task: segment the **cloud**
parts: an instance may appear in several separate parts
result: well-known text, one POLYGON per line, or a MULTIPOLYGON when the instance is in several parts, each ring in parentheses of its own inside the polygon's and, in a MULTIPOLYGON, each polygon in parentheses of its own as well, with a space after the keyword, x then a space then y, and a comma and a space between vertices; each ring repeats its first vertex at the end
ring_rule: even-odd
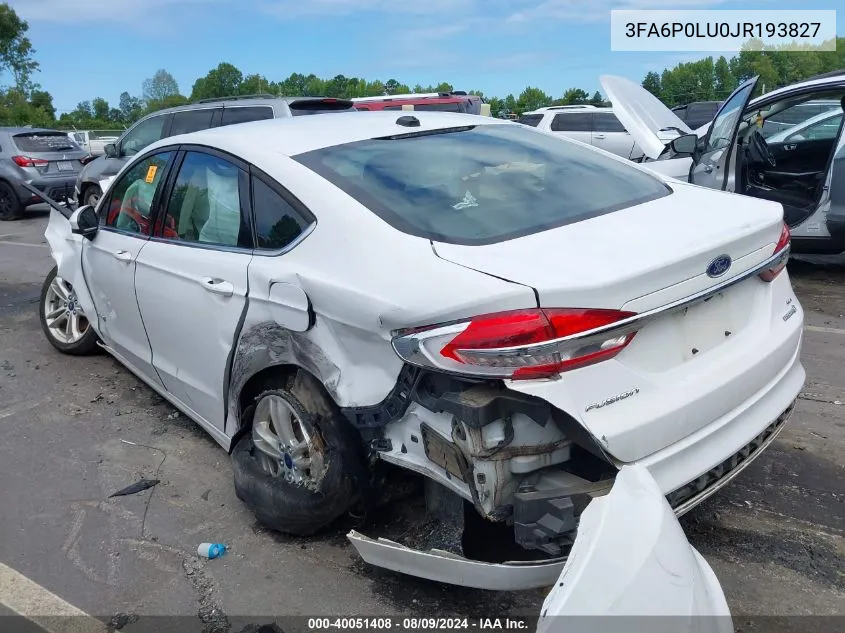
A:
POLYGON ((31 23, 44 22, 54 22, 70 24, 111 23, 136 24, 143 27, 147 21, 161 21, 161 10, 170 9, 193 5, 224 5, 230 0, 74 0, 70 2, 66 0, 9 0, 9 3, 19 16, 31 23))

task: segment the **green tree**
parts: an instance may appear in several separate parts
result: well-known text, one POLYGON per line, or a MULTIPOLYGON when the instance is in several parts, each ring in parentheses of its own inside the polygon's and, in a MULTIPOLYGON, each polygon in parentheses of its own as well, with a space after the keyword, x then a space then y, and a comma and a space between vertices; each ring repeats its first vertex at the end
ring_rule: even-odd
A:
POLYGON ((559 105, 583 105, 588 103, 590 98, 589 94, 581 88, 570 88, 565 91, 562 98, 556 101, 559 105))
POLYGON ((93 114, 93 118, 98 120, 105 121, 109 120, 109 112, 110 108, 108 103, 104 98, 97 97, 91 103, 93 114))
POLYGON ((191 97, 192 101, 209 98, 218 98, 237 95, 241 93, 241 85, 243 81, 243 76, 240 70, 230 63, 222 62, 205 76, 197 79, 192 88, 191 97))
POLYGON ((47 115, 50 120, 55 120, 56 110, 53 104, 53 97, 49 92, 41 90, 33 90, 30 96, 30 105, 34 108, 42 110, 47 115))
POLYGON ((267 78, 259 74, 251 74, 244 77, 239 89, 240 94, 273 94, 271 83, 267 78))
POLYGON ((647 73, 642 83, 643 88, 644 88, 659 99, 662 98, 661 76, 657 73, 652 71, 647 73))
POLYGON ((10 72, 14 79, 15 86, 20 94, 27 95, 31 89, 31 77, 33 73, 39 70, 39 64, 32 58, 35 52, 30 41, 26 35, 29 28, 28 23, 19 17, 15 11, 4 1, 0 6, 0 71, 10 72))
POLYGON ((178 84, 175 79, 169 72, 164 69, 158 69, 152 77, 145 80, 142 85, 143 95, 144 100, 148 102, 153 101, 161 101, 171 96, 180 94, 178 84))
POLYGON ((523 90, 517 100, 516 111, 519 114, 550 105, 552 101, 551 97, 539 88, 529 86, 523 90))
POLYGON ((714 65, 714 97, 718 100, 725 100, 735 88, 737 84, 736 78, 733 74, 727 59, 721 55, 714 65))
POLYGON ((599 91, 596 91, 590 99, 589 104, 598 107, 604 106, 604 99, 599 91))
POLYGON ((128 125, 140 118, 143 113, 144 109, 143 103, 139 98, 131 96, 127 91, 120 94, 119 102, 120 120, 123 124, 128 125))

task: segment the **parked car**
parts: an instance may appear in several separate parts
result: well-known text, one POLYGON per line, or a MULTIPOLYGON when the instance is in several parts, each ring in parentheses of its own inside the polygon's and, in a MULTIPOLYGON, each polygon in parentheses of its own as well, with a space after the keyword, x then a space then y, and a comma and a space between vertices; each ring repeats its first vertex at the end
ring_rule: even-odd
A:
POLYGON ((838 135, 842 123, 843 109, 839 106, 825 111, 802 122, 787 128, 782 131, 767 135, 766 125, 761 129, 768 145, 782 143, 806 141, 834 140, 838 135))
POLYGON ((271 95, 245 95, 213 99, 204 99, 199 102, 158 111, 144 117, 128 130, 115 142, 104 146, 104 155, 93 161, 80 172, 73 193, 80 204, 96 204, 102 193, 101 182, 116 174, 129 159, 148 145, 163 138, 223 126, 258 120, 343 111, 355 111, 349 100, 318 97, 278 97, 271 95))
POLYGON ((695 129, 708 124, 712 121, 722 103, 721 101, 698 101, 681 106, 677 106, 671 109, 690 129, 695 129))
POLYGON ((78 131, 68 132, 68 136, 94 157, 101 156, 105 153, 105 145, 117 141, 119 137, 119 133, 117 133, 113 130, 106 131, 76 130, 78 131))
MULTIPOLYGON (((525 113, 516 122, 550 133, 579 141, 605 150, 622 157, 637 161, 642 161, 643 152, 638 148, 635 140, 615 115, 612 109, 588 105, 565 105, 545 107, 525 113)), ((667 142, 679 134, 673 130, 663 130, 660 135, 667 142)))
POLYGON ((845 251, 845 142, 841 120, 834 134, 831 126, 826 126, 827 133, 820 137, 787 139, 779 133, 810 122, 822 112, 842 113, 845 102, 845 75, 844 71, 797 83, 751 99, 757 84, 756 77, 742 84, 725 102, 711 125, 693 132, 656 98, 634 82, 620 77, 605 76, 600 79, 619 116, 652 161, 647 163, 649 168, 664 174, 704 186, 780 203, 792 234, 793 252, 814 253, 839 253, 845 251), (672 125, 684 130, 684 135, 667 144, 656 135, 657 128, 672 125))
POLYGON ((453 91, 451 92, 400 94, 395 95, 354 98, 352 100, 356 109, 363 111, 402 110, 402 106, 409 105, 413 106, 414 110, 427 111, 461 112, 471 114, 481 114, 482 97, 468 94, 462 91, 453 91))
POLYGON ((0 129, 0 220, 6 221, 19 219, 23 215, 25 208, 42 201, 40 197, 21 185, 25 181, 55 199, 63 200, 71 196, 76 178, 88 154, 64 133, 59 131, 27 127, 23 128, 6 127, 0 129))
MULTIPOLYGON (((381 113, 355 118, 339 115, 258 122, 164 139, 137 153, 110 184, 96 207, 51 215, 46 235, 57 264, 43 282, 40 322, 51 345, 70 355, 104 349, 209 433, 232 456, 237 494, 266 526, 285 532, 310 535, 357 505, 365 507, 376 497, 380 464, 388 463, 424 476, 430 491, 456 501, 450 521, 462 526, 466 515, 510 533, 523 563, 481 563, 453 553, 419 552, 353 533, 352 540, 366 560, 415 575, 491 589, 549 586, 561 572, 585 507, 609 492, 619 503, 601 503, 617 527, 606 525, 598 508, 589 514, 586 543, 612 532, 607 552, 625 550, 610 562, 633 566, 602 589, 625 591, 626 584, 659 549, 684 540, 674 519, 716 492, 756 458, 783 428, 806 377, 799 358, 804 316, 785 269, 790 243, 779 205, 665 179, 629 161, 507 121, 461 113, 381 113), (627 465, 642 474, 617 491, 618 472, 627 465)), ((689 551, 661 578, 686 597, 677 608, 698 608, 689 595, 709 572, 689 551)), ((591 557, 585 544, 572 574, 591 557)), ((649 586, 651 607, 662 588, 649 586)))

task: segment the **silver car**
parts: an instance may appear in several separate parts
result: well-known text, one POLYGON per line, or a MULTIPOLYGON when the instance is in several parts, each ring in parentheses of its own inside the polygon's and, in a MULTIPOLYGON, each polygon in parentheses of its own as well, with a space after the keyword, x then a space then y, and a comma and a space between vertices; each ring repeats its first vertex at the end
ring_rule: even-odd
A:
POLYGON ((55 200, 67 199, 72 195, 74 184, 89 154, 64 132, 53 130, 33 128, 0 128, 0 222, 21 218, 26 207, 41 202, 40 198, 22 185, 25 181, 55 200))

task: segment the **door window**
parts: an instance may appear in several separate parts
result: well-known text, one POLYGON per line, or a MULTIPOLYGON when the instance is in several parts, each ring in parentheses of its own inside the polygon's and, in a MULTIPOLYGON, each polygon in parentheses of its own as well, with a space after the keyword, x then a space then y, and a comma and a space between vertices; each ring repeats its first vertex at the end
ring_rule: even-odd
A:
POLYGON ((186 110, 174 113, 173 120, 169 136, 175 136, 181 134, 186 134, 211 128, 213 113, 221 109, 205 108, 204 109, 186 110))
POLYGON ((197 243, 230 247, 252 248, 251 232, 241 203, 242 183, 247 182, 246 176, 239 167, 228 161, 215 155, 192 151, 186 153, 168 201, 162 227, 159 231, 160 236, 169 239, 197 243))
POLYGON ((296 239, 312 222, 312 218, 307 218, 297 210, 278 193, 258 178, 253 178, 253 211, 255 219, 256 247, 260 249, 275 250, 283 249, 296 239))
POLYGON ((274 113, 272 107, 266 106, 253 106, 249 107, 237 106, 225 107, 223 111, 221 125, 228 125, 253 121, 270 119, 274 118, 274 113))
POLYGON ((824 118, 787 137, 786 141, 817 140, 830 140, 835 139, 838 135, 843 116, 841 113, 835 115, 824 118))
POLYGON ((704 153, 709 153, 729 146, 732 142, 739 118, 757 82, 752 80, 735 91, 731 97, 726 101, 723 107, 716 117, 710 129, 704 153))
POLYGON ((588 132, 592 130, 592 114, 586 113, 556 114, 552 122, 551 127, 551 131, 583 131, 588 132))
POLYGON ((111 191, 108 204, 103 206, 104 214, 101 220, 104 226, 113 228, 124 232, 147 236, 151 235, 151 223, 152 205, 156 191, 166 171, 167 166, 172 156, 172 152, 163 152, 145 158, 128 169, 115 184, 111 191))
POLYGON ((527 114, 518 118, 517 122, 521 124, 533 127, 537 127, 537 126, 543 118, 543 114, 527 114))
POLYGON ((128 132, 121 142, 121 154, 124 156, 133 156, 152 143, 161 139, 164 132, 164 126, 167 119, 167 115, 157 115, 144 120, 140 122, 128 132))
POLYGON ((598 132, 626 132, 625 128, 615 115, 611 113, 595 113, 593 116, 593 131, 598 132))

